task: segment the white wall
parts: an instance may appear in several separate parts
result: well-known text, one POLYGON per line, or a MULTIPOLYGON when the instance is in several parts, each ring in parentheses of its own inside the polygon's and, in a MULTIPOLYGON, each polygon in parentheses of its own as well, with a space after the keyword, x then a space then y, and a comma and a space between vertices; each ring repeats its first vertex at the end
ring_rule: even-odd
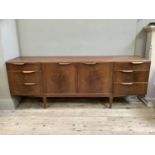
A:
POLYGON ((8 60, 13 58, 19 56, 18 38, 17 37, 16 24, 15 20, 2 20, 1 25, 1 33, 2 43, 3 47, 4 55, 5 60, 8 60))
POLYGON ((18 39, 17 40, 16 25, 15 20, 0 20, 0 76, 0 109, 14 109, 17 103, 18 103, 16 99, 17 98, 12 98, 10 95, 8 83, 6 69, 5 62, 9 59, 19 56, 18 39))
POLYGON ((135 41, 136 35, 136 30, 137 20, 70 20, 66 19, 60 20, 37 20, 31 19, 33 20, 17 20, 20 43, 21 54, 24 56, 31 56, 62 55, 134 55, 135 41))

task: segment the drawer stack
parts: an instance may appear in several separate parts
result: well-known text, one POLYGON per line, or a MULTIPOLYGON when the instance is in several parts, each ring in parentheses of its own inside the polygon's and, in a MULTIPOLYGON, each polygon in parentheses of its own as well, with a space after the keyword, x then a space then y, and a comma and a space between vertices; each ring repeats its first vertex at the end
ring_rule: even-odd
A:
POLYGON ((9 83, 11 88, 10 90, 12 95, 35 96, 40 96, 42 91, 41 81, 41 65, 38 63, 25 63, 19 62, 21 63, 8 63, 7 65, 7 69, 8 73, 9 83))
POLYGON ((145 95, 147 90, 148 78, 149 74, 150 62, 141 62, 135 61, 137 62, 119 62, 114 63, 113 80, 113 95, 114 97, 121 96, 133 95, 137 95, 142 96, 140 95, 145 95))

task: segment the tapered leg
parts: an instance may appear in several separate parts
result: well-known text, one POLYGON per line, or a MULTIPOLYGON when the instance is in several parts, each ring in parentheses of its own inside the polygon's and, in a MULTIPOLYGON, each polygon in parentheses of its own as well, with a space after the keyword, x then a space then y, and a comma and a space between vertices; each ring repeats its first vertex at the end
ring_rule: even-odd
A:
POLYGON ((46 108, 47 106, 47 97, 43 97, 43 107, 46 108))
POLYGON ((109 99, 109 108, 112 108, 113 98, 113 96, 110 96, 109 99))

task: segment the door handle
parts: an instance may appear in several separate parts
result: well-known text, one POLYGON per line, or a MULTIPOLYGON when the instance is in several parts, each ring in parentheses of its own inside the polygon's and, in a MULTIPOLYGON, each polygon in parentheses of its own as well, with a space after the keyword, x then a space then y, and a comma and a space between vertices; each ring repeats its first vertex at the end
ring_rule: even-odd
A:
POLYGON ((131 82, 123 82, 119 84, 123 85, 133 85, 133 83, 131 82))
POLYGON ((22 73, 27 74, 34 73, 36 71, 22 71, 22 73))
POLYGON ((145 62, 130 62, 133 64, 138 64, 136 65, 140 64, 143 64, 145 62))
POLYGON ((120 72, 127 73, 131 73, 135 71, 131 70, 120 70, 120 72))
POLYGON ((72 63, 65 62, 61 62, 57 64, 62 65, 68 65, 72 63))
POLYGON ((24 65, 26 63, 11 63, 14 65, 24 65))
POLYGON ((83 64, 90 65, 94 65, 98 63, 94 62, 86 62, 83 64))
POLYGON ((36 85, 36 83, 24 83, 24 85, 29 86, 36 85))

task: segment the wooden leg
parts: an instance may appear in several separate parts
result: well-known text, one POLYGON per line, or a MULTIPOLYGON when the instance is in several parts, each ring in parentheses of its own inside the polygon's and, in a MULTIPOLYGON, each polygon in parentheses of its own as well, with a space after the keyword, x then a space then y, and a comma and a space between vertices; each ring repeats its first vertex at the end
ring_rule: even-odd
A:
POLYGON ((43 97, 43 105, 45 109, 47 106, 47 98, 45 97, 43 97))
POLYGON ((109 99, 109 108, 112 108, 113 98, 113 96, 110 96, 109 99))

